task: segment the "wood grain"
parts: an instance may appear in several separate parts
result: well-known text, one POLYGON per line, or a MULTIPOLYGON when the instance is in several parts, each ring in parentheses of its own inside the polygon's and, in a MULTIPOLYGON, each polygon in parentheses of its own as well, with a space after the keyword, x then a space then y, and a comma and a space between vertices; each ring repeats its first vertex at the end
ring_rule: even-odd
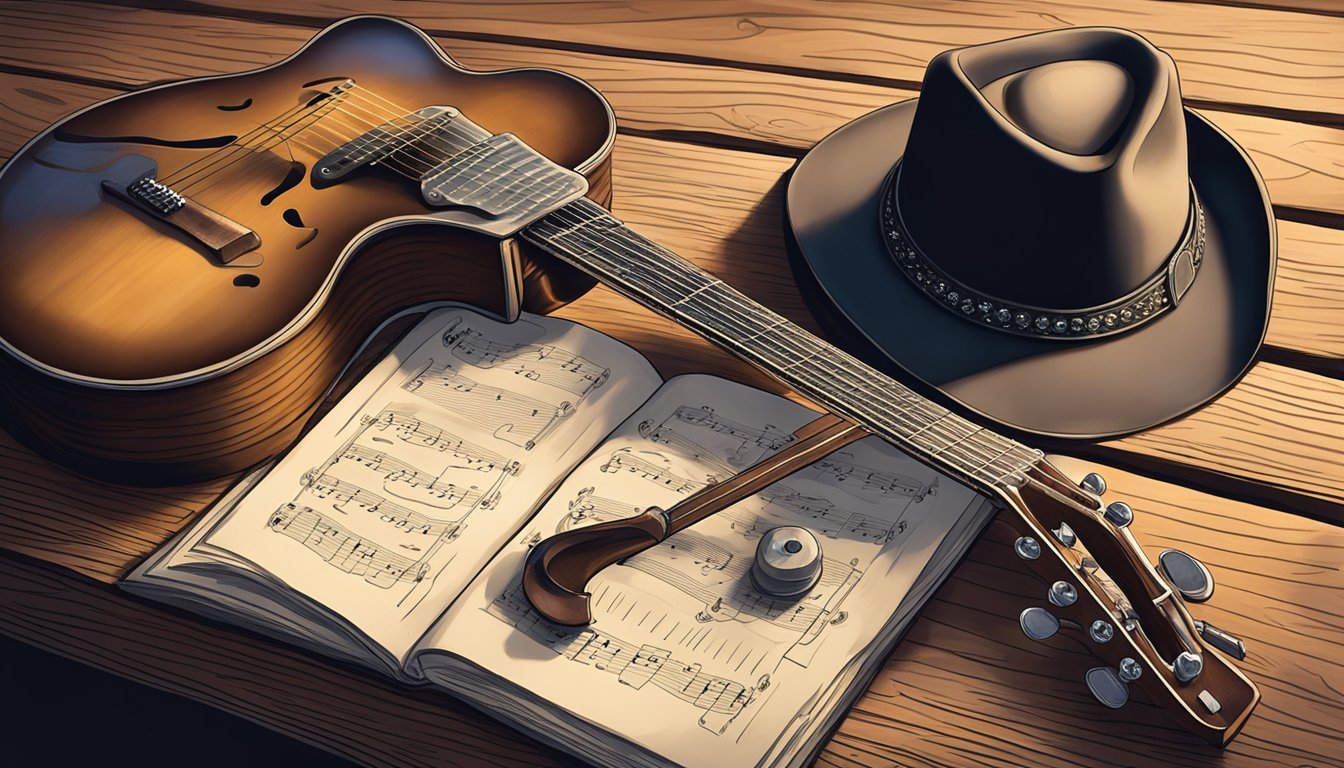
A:
MULTIPOLYGON (((1137 32, 1172 55, 1179 67, 1186 97, 1204 105, 1215 102, 1259 114, 1269 113, 1337 125, 1344 123, 1344 63, 1344 19, 1249 8, 1137 0, 1102 4, 1087 0, 1035 0, 1025 3, 967 0, 955 3, 883 3, 843 0, 820 6, 808 0, 743 2, 727 6, 716 0, 685 0, 675 3, 612 3, 601 0, 571 0, 560 4, 536 0, 497 4, 427 0, 330 0, 317 6, 300 0, 208 0, 181 5, 200 12, 316 26, 351 13, 385 13, 405 18, 436 34, 545 45, 550 47, 706 64, 724 64, 833 79, 911 87, 921 83, 925 62, 945 49, 1062 27, 1094 25, 1123 27, 1137 32)), ((135 4, 164 5, 153 0, 135 4)))
MULTIPOLYGON (((1044 605, 1045 587, 1019 566, 1006 541, 986 535, 935 597, 830 742, 817 764, 932 766, 955 764, 1049 766, 1085 764, 1215 766, 1338 766, 1344 737, 1344 694, 1335 683, 1344 673, 1337 651, 1344 639, 1338 608, 1344 598, 1344 576, 1337 554, 1344 546, 1344 531, 1336 527, 1184 489, 1098 465, 1055 458, 1076 476, 1099 469, 1112 485, 1107 499, 1126 498, 1136 509, 1135 532, 1151 556, 1172 545, 1187 550, 1210 566, 1219 585, 1211 602, 1192 608, 1195 615, 1243 638, 1250 652, 1244 667, 1266 694, 1254 717, 1231 748, 1221 753, 1173 727, 1162 709, 1137 699, 1118 712, 1102 709, 1085 691, 1081 675, 1093 664, 1082 644, 1063 633, 1044 644, 1022 637, 1015 617, 1026 605, 1044 605)), ((552 765, 563 759, 433 692, 408 690, 243 632, 218 627, 140 602, 46 565, 0 557, 0 632, 151 685, 191 696, 369 765, 552 765)))
MULTIPOLYGON (((784 73, 633 58, 443 37, 438 42, 464 65, 484 71, 528 65, 564 70, 589 81, 613 103, 623 132, 797 157, 835 128, 871 110, 918 95, 914 90, 861 83, 827 82, 784 73)), ((125 87, 172 79, 237 71, 273 63, 299 47, 314 31, 310 28, 106 6, 48 3, 41 7, 0 4, 0 67, 125 87), (162 41, 148 57, 135 46, 147 35, 162 41), (86 46, 82 31, 92 29, 100 43, 86 46)), ((1265 177, 1278 211, 1293 219, 1344 227, 1344 196, 1337 191, 1344 180, 1344 130, 1208 109, 1205 114, 1249 151, 1265 177)))

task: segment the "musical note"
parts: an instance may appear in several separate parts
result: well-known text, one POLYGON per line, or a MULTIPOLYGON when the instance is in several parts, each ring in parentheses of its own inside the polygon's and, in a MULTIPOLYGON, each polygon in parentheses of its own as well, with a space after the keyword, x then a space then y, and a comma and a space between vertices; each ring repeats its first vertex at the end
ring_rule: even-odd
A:
POLYGON ((769 451, 777 451, 794 440, 792 434, 769 425, 759 428, 751 427, 716 415, 713 408, 706 406, 698 408, 683 405, 678 407, 669 418, 682 422, 706 427, 716 432, 738 438, 769 451))
POLYGON ((302 544, 309 550, 337 569, 355 576, 362 576, 367 583, 385 590, 400 582, 420 583, 429 573, 429 564, 386 551, 378 545, 352 534, 329 518, 308 507, 289 503, 276 508, 268 523, 268 528, 302 544))
POLYGON ((716 455, 712 451, 677 431, 665 422, 657 427, 645 422, 639 425, 639 432, 649 440, 666 445, 675 453, 704 466, 712 471, 716 480, 723 480, 736 474, 740 470, 716 455))
POLYGON ((629 518, 639 514, 640 509, 626 503, 594 495, 595 489, 591 486, 583 489, 569 503, 568 512, 557 525, 556 531, 561 532, 580 526, 613 520, 629 518))
POLYGON ((610 370, 574 353, 549 345, 499 343, 488 339, 479 331, 465 325, 458 319, 450 323, 442 336, 443 344, 458 359, 480 368, 498 368, 511 371, 530 380, 562 389, 583 398, 606 382, 610 375, 610 370))
POLYGON ((935 488, 937 483, 926 485, 915 479, 901 475, 883 472, 855 464, 843 458, 843 454, 833 454, 813 464, 809 469, 821 481, 832 480, 831 485, 861 498, 863 494, 898 495, 921 500, 935 488))
POLYGON ((432 537, 450 533, 458 521, 433 518, 389 501, 360 487, 329 474, 322 474, 309 480, 307 486, 309 493, 315 497, 334 501, 333 507, 344 513, 347 506, 352 506, 377 517, 380 521, 388 524, 401 533, 411 533, 432 537))
POLYGON ((351 442, 328 467, 342 460, 352 461, 384 476, 383 490, 399 498, 417 502, 448 511, 462 503, 471 508, 481 504, 488 507, 486 494, 489 489, 474 485, 465 486, 443 480, 434 474, 420 470, 401 460, 384 452, 371 449, 351 442))
POLYGON ((403 384, 403 388, 459 415, 463 420, 473 424, 498 438, 530 450, 561 422, 576 411, 570 402, 550 404, 500 388, 481 384, 460 374, 446 364, 438 364, 431 360, 403 384))
POLYGON ((442 453, 448 453, 463 461, 462 467, 487 472, 501 470, 509 474, 516 474, 520 466, 517 461, 511 461, 494 452, 477 445, 426 422, 408 411, 396 409, 387 409, 372 417, 363 417, 362 422, 370 428, 394 434, 398 439, 411 444, 434 449, 442 453))
POLYGON ((575 629, 556 627, 535 614, 517 586, 500 594, 486 610, 488 614, 507 623, 566 659, 615 676, 619 683, 639 690, 651 683, 654 687, 701 711, 697 724, 719 735, 755 700, 759 692, 755 685, 747 686, 726 678, 706 673, 700 663, 685 663, 672 656, 668 651, 649 644, 635 644, 593 629, 575 629))
POLYGON ((897 522, 839 509, 828 499, 804 495, 781 484, 776 484, 758 495, 766 503, 789 512, 807 526, 830 538, 853 538, 883 545, 897 534, 897 522))
POLYGON ((649 481, 670 488, 678 493, 687 494, 704 487, 711 483, 691 480, 675 473, 668 466, 660 466, 651 459, 655 458, 662 459, 660 454, 645 452, 637 456, 632 449, 624 448, 614 451, 600 468, 601 472, 612 473, 628 471, 649 481))

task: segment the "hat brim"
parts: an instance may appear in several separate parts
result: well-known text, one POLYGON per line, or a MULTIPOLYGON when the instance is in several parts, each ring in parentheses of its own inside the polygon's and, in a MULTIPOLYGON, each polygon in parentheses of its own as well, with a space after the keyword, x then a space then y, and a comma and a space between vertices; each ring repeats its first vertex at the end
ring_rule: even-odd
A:
MULTIPOLYGON (((823 139, 797 165, 787 186, 786 209, 792 236, 792 261, 804 296, 822 324, 853 352, 925 391, 935 390, 957 406, 1019 433, 1071 439, 1102 439, 1133 433, 1172 420, 1212 400, 1238 381, 1254 361, 1268 325, 1276 258, 1275 222, 1266 189, 1252 162, 1235 142, 1197 113, 1185 109, 1190 175, 1205 207, 1208 226, 1204 261, 1194 284, 1172 312, 1128 333, 1087 342, 1063 342, 1014 336, 963 319, 938 306, 909 282, 886 251, 879 229, 879 203, 886 174, 903 155, 917 100, 913 99, 875 111, 846 125, 823 139)), ((965 226, 975 226, 974 211, 967 211, 965 226)))

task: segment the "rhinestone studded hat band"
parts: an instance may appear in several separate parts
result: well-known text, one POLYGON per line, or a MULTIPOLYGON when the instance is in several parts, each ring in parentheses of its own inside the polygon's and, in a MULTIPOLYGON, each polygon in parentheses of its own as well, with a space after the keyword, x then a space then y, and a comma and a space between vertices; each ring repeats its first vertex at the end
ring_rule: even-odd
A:
POLYGON ((1017 335, 1051 339, 1090 339, 1121 333, 1143 325, 1175 308, 1193 283, 1202 262, 1206 227, 1203 208, 1192 183, 1190 189, 1190 210, 1184 235, 1162 268, 1138 288, 1127 295, 1103 305, 1083 310, 1060 310, 1026 306, 1003 301, 968 287, 938 268, 917 247, 903 224, 895 198, 900 167, 899 162, 887 178, 881 213, 883 238, 888 250, 905 275, 930 298, 948 310, 992 328, 1017 335))

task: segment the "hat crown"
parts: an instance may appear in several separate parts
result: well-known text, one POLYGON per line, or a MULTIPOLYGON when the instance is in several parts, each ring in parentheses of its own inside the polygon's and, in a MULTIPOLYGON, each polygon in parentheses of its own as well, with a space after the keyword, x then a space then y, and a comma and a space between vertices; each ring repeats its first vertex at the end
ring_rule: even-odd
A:
POLYGON ((1133 80, 1124 69, 1111 62, 1094 60, 1074 60, 1049 63, 998 79, 981 89, 984 98, 1025 134, 1055 149, 1075 155, 1090 155, 1105 152, 1133 105, 1133 80))
POLYGON ((1190 206, 1184 115, 1173 61, 1137 35, 1118 29, 1080 27, 946 52, 930 62, 899 171, 897 191, 901 217, 910 235, 929 260, 966 285, 1003 301, 1049 309, 1084 310, 1129 294, 1161 269, 1187 229, 1190 206))

